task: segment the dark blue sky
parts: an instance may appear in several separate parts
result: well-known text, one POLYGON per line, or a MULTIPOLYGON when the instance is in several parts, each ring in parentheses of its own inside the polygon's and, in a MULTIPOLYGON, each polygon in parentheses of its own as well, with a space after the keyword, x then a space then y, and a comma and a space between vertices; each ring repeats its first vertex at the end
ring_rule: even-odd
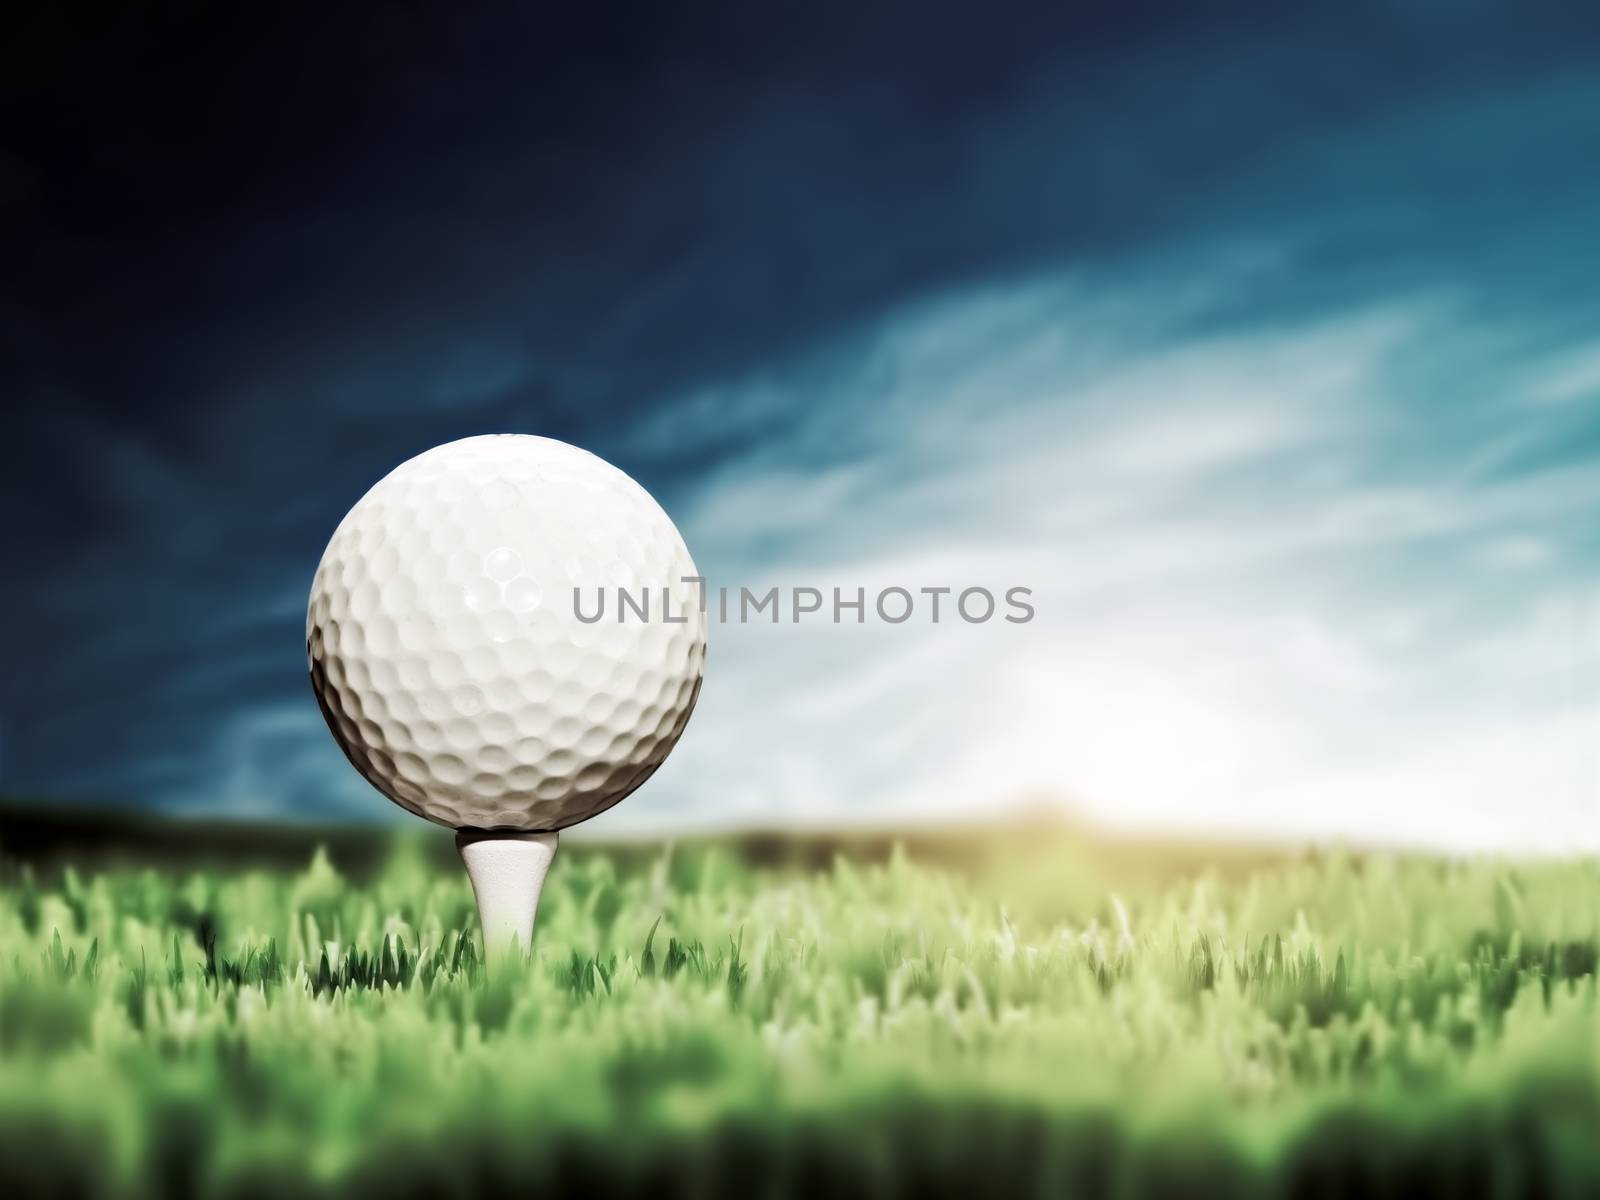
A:
POLYGON ((712 577, 810 582, 927 573, 1033 583, 1049 599, 1031 643, 716 641, 702 712, 655 790, 655 817, 768 821, 931 811, 1043 790, 1128 819, 1358 831, 1382 826, 1397 790, 1436 798, 1405 836, 1495 842, 1497 808, 1535 760, 1559 830, 1595 816, 1592 607, 1600 465, 1600 47, 1592 14, 1495 5, 1238 6, 841 6, 729 5, 489 16, 426 3, 363 16, 172 8, 162 18, 38 7, 3 51, 4 376, 8 668, 0 698, 0 790, 220 813, 382 814, 324 735, 303 677, 303 597, 326 538, 349 505, 390 466, 439 440, 499 429, 562 436, 614 460, 659 495, 712 577), (1457 739, 1504 748, 1469 773, 1506 781, 1455 813, 1457 739), (1174 730, 1191 775, 1143 777, 1122 765, 1174 730), (1055 742, 1121 706, 1127 719, 1058 752, 1055 742), (962 784, 953 802, 904 770, 908 761, 962 784), (979 708, 929 704, 941 679, 979 708), (1023 706, 1034 734, 984 714, 1023 706))

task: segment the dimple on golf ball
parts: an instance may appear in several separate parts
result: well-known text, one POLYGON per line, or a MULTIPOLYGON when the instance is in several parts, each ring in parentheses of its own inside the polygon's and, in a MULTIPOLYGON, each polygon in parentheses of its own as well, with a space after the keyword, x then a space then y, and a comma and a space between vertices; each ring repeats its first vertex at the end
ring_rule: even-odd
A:
POLYGON ((587 820, 625 798, 657 769, 681 736, 699 695, 707 643, 696 568, 677 529, 655 500, 625 473, 586 451, 549 438, 493 434, 451 442, 406 461, 376 484, 344 517, 322 557, 309 596, 307 644, 311 683, 333 735, 356 769, 383 794, 417 815, 456 829, 553 831, 587 820))

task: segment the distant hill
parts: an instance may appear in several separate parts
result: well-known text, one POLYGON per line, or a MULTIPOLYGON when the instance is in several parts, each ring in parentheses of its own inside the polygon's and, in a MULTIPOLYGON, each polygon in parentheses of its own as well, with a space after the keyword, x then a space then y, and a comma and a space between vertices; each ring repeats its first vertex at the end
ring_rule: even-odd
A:
MULTIPOLYGON (((825 870, 841 855, 857 861, 883 861, 900 846, 918 860, 1004 875, 1019 870, 1167 878, 1206 869, 1228 874, 1307 853, 1296 848, 1115 835, 1042 813, 996 824, 831 831, 750 829, 650 839, 575 839, 566 844, 568 855, 600 847, 614 857, 654 857, 664 845, 721 845, 752 865, 825 870)), ((81 869, 123 864, 192 868, 293 867, 306 863, 319 846, 343 872, 358 877, 385 861, 400 844, 430 860, 456 861, 449 831, 420 822, 397 825, 327 825, 192 819, 119 810, 0 801, 0 861, 46 869, 70 864, 81 869)))

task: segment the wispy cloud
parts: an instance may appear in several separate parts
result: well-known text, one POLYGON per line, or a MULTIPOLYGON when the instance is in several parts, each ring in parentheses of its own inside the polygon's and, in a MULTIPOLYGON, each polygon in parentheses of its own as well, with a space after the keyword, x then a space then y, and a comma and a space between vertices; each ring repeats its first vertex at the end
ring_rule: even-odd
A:
POLYGON ((1461 467, 1520 437, 1526 396, 1513 390, 1479 403, 1467 428, 1453 427, 1447 402, 1420 420, 1408 380, 1447 365, 1483 334, 1466 310, 1430 294, 1267 323, 1243 320, 1157 338, 1124 339, 1079 298, 1079 281, 1024 287, 997 329, 993 294, 917 308, 846 348, 826 347, 832 385, 817 389, 815 364, 799 363, 791 391, 768 370, 758 403, 805 409, 813 438, 850 423, 850 438, 809 466, 735 462, 707 481, 679 515, 713 584, 1032 586, 1040 614, 1029 626, 718 627, 702 713, 650 797, 606 819, 620 826, 718 810, 735 793, 743 819, 828 821, 899 814, 985 814, 1045 793, 1111 822, 1501 848, 1597 844, 1600 808, 1590 753, 1573 731, 1600 721, 1600 630, 1582 628, 1599 574, 1594 556, 1559 548, 1576 514, 1600 504, 1600 476, 1559 466, 1489 481, 1461 467))

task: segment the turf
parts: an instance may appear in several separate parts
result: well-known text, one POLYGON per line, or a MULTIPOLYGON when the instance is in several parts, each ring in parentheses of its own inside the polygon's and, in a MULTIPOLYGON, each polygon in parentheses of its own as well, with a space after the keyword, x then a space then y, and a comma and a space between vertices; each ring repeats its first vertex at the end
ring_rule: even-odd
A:
POLYGON ((367 877, 346 880, 322 855, 296 869, 30 868, 9 862, 0 891, 0 1172, 7 1194, 529 1194, 690 1196, 951 1195, 1594 1195, 1600 1187, 1600 864, 1505 865, 1357 856, 1239 859, 1222 868, 1107 861, 1073 840, 1029 839, 956 865, 900 852, 881 860, 760 866, 718 845, 626 854, 564 848, 545 894, 535 955, 525 969, 483 970, 464 876, 408 841, 367 877))

